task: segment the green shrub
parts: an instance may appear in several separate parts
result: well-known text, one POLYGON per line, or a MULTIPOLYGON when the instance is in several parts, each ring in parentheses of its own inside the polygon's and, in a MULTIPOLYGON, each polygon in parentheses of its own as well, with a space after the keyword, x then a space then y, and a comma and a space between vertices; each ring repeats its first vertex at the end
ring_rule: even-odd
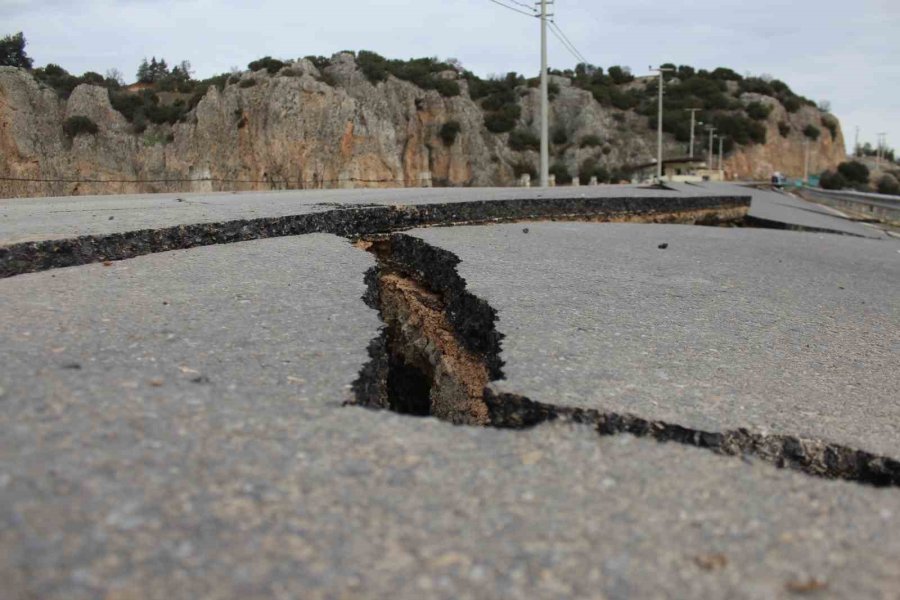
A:
POLYGON ((786 121, 781 121, 778 125, 780 135, 785 138, 787 138, 792 130, 790 125, 786 121))
POLYGON ((135 133, 142 133, 149 123, 161 124, 166 123, 173 124, 186 119, 188 112, 194 108, 208 88, 202 86, 186 104, 181 98, 170 105, 164 105, 160 103, 159 95, 150 90, 145 90, 137 94, 121 91, 110 91, 109 96, 112 107, 123 115, 125 119, 133 124, 135 133))
POLYGON ((305 57, 305 59, 311 62, 315 68, 321 71, 331 65, 330 58, 322 56, 310 55, 305 57))
POLYGON ((144 113, 149 121, 155 124, 174 124, 179 121, 182 120, 187 111, 183 101, 181 101, 171 105, 154 104, 144 105, 144 113))
POLYGON ((557 127, 552 133, 551 138, 551 142, 556 145, 564 145, 568 143, 568 135, 562 127, 557 127))
POLYGON ((626 119, 626 115, 622 112, 617 112, 612 114, 612 116, 613 120, 620 124, 621 124, 625 123, 626 119))
POLYGON ((174 141, 174 135, 170 133, 165 135, 159 132, 151 133, 144 136, 143 141, 144 146, 150 147, 162 144, 163 145, 174 141))
POLYGON ((849 187, 848 183, 844 177, 840 173, 831 171, 824 171, 820 177, 820 188, 828 190, 841 190, 849 187))
POLYGON ((612 146, 607 145, 603 147, 602 151, 601 151, 603 155, 607 155, 611 154, 612 150, 612 146))
POLYGON ((60 66, 51 63, 42 68, 34 70, 32 74, 36 80, 54 89, 60 98, 67 99, 75 88, 82 83, 87 83, 93 85, 99 85, 113 89, 119 87, 116 82, 108 81, 98 74, 91 72, 86 73, 80 77, 73 76, 60 66))
POLYGON ((356 56, 357 65, 367 79, 373 84, 386 81, 390 75, 402 80, 407 81, 423 89, 428 90, 434 89, 443 96, 450 97, 459 95, 461 91, 458 81, 445 79, 437 75, 441 72, 455 70, 451 64, 438 61, 432 58, 419 58, 407 60, 390 60, 370 51, 362 50, 356 56))
POLYGON ((142 97, 138 95, 125 92, 109 92, 109 96, 112 107, 123 115, 128 122, 133 122, 136 114, 144 105, 144 101, 142 97))
POLYGON ((878 180, 877 189, 878 193, 892 195, 900 195, 900 181, 893 175, 889 174, 885 174, 878 180))
POLYGON ((387 67, 387 60, 376 53, 364 50, 359 52, 356 59, 357 65, 370 83, 376 84, 387 80, 389 75, 387 67))
POLYGON ((489 132, 497 134, 501 133, 505 133, 513 130, 516 124, 516 120, 512 119, 505 115, 498 113, 487 113, 484 118, 485 125, 489 132))
POLYGON ((625 68, 618 66, 613 66, 608 69, 608 74, 612 81, 617 85, 628 83, 634 80, 634 76, 625 68))
POLYGON ((597 177, 597 181, 600 183, 608 182, 610 175, 606 168, 602 166, 593 158, 588 158, 583 161, 579 169, 579 179, 582 184, 587 185, 590 181, 592 177, 597 177))
POLYGON ((12 35, 8 35, 0 39, 0 66, 9 66, 27 69, 31 69, 33 63, 32 59, 28 57, 25 51, 25 47, 27 43, 22 32, 12 35))
POLYGON ((803 131, 804 135, 808 138, 814 141, 818 140, 821 134, 821 130, 814 126, 810 124, 805 127, 803 131))
POLYGON ((789 97, 782 100, 782 103, 786 111, 790 113, 795 113, 801 108, 802 104, 798 97, 789 97))
POLYGON ((549 171, 550 174, 555 176, 557 185, 566 185, 572 182, 573 178, 567 167, 562 162, 556 162, 550 166, 549 171))
POLYGON ((713 122, 718 134, 726 136, 735 143, 743 145, 750 144, 765 144, 767 136, 766 127, 760 123, 752 120, 739 114, 719 114, 714 117, 713 122))
POLYGON ((448 97, 454 97, 460 95, 461 90, 458 82, 454 80, 442 79, 436 79, 434 83, 434 88, 441 96, 448 97))
POLYGON ((509 90, 504 90, 490 94, 481 103, 482 108, 487 111, 498 111, 503 109, 507 106, 516 105, 517 99, 515 91, 511 89, 509 90))
POLYGON ((771 112, 772 108, 771 107, 760 102, 752 102, 746 106, 747 115, 752 119, 759 121, 766 120, 771 112))
POLYGON ((838 172, 846 179, 848 183, 853 184, 868 185, 870 177, 870 172, 867 166, 860 162, 856 161, 842 162, 838 167, 838 172))
POLYGON ((82 134, 93 135, 99 131, 97 124, 89 118, 85 116, 72 116, 63 123, 63 131, 70 139, 82 134))
POLYGON ((821 123, 831 134, 832 139, 835 139, 837 135, 837 130, 839 123, 837 119, 833 115, 829 114, 824 114, 821 119, 821 123))
POLYGON ((483 80, 470 72, 464 72, 463 77, 468 81, 470 97, 474 100, 478 100, 489 96, 506 92, 513 91, 518 87, 525 84, 525 78, 514 72, 507 73, 504 77, 496 77, 483 80))
POLYGON ((240 88, 244 88, 244 89, 252 87, 257 85, 257 80, 252 78, 248 78, 250 79, 244 79, 240 81, 239 86, 240 88))
POLYGON ((561 91, 560 85, 555 82, 548 82, 548 99, 551 101, 555 99, 561 91))
POLYGON ((745 79, 740 75, 732 70, 727 68, 719 67, 712 71, 709 75, 712 79, 723 80, 742 81, 745 79))
POLYGON ((443 142, 447 146, 452 146, 455 142, 457 137, 461 130, 461 126, 459 122, 454 120, 455 121, 449 121, 443 124, 440 130, 439 135, 443 142))
POLYGON ((589 134, 582 137, 580 143, 581 148, 593 147, 597 147, 602 146, 603 142, 599 135, 594 134, 589 134))
POLYGON ((303 71, 299 69, 293 68, 284 68, 280 73, 281 76, 294 78, 303 76, 303 71))
POLYGON ((521 114, 521 107, 514 104, 504 105, 499 111, 491 112, 485 115, 485 124, 488 130, 493 133, 505 133, 513 130, 521 114))
POLYGON ((81 77, 81 82, 86 84, 98 86, 103 86, 106 84, 106 80, 103 76, 98 73, 89 71, 84 73, 81 77))
POLYGON ((610 93, 612 106, 620 110, 629 110, 638 106, 640 102, 640 95, 635 89, 628 92, 622 92, 616 88, 611 88, 610 93))
POLYGON ((515 151, 522 151, 531 150, 538 151, 540 148, 540 141, 539 137, 529 130, 523 129, 516 129, 510 133, 508 144, 511 149, 515 151))
POLYGON ((288 66, 286 62, 267 56, 249 63, 248 67, 251 72, 256 72, 265 69, 269 74, 274 74, 281 70, 283 67, 288 66))

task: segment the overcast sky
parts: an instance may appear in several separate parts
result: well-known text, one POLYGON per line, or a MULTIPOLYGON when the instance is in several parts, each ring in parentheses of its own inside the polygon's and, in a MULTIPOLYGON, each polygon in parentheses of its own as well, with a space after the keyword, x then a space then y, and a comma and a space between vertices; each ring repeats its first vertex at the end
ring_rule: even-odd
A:
MULTIPOLYGON (((56 0, 0 0, 0 35, 23 30, 29 43, 27 50, 38 67, 52 61, 75 73, 118 68, 131 81, 142 57, 164 57, 171 63, 190 59, 199 78, 225 71, 265 55, 290 59, 311 54, 330 55, 336 51, 370 49, 392 58, 431 56, 458 58, 467 68, 482 76, 511 70, 534 75, 539 69, 539 29, 537 20, 508 10, 488 0, 382 0, 376 3, 359 0, 56 0)), ((829 100, 851 146, 857 125, 863 141, 875 142, 877 132, 888 132, 888 145, 900 146, 900 0, 793 0, 694 0, 690 3, 654 0, 558 0, 554 8, 556 22, 588 61, 604 67, 615 64, 629 65, 635 74, 644 74, 648 65, 671 62, 705 68, 726 66, 740 73, 768 74, 787 82, 796 92, 815 100, 829 100)), ((572 67, 577 61, 551 36, 550 61, 554 68, 572 67)), ((530 0, 498 0, 514 6, 530 0)))

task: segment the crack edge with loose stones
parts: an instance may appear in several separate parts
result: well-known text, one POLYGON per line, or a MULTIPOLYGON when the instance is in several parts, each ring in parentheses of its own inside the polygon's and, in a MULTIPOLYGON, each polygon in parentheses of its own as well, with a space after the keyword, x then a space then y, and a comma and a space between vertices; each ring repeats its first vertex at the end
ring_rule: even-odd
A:
POLYGON ((368 347, 369 359, 353 385, 354 400, 350 404, 418 416, 432 416, 455 424, 519 430, 528 429, 550 421, 562 420, 587 425, 603 436, 626 434, 706 449, 721 455, 754 458, 780 468, 786 468, 824 479, 838 479, 881 487, 900 487, 900 461, 842 445, 784 434, 762 434, 743 428, 712 432, 645 418, 631 414, 542 403, 520 395, 494 392, 489 383, 503 379, 503 365, 500 355, 503 336, 496 328, 497 314, 493 307, 467 290, 465 281, 456 270, 461 259, 416 237, 399 233, 357 239, 354 246, 373 253, 377 264, 366 273, 365 303, 379 312, 385 326, 368 347), (403 383, 405 377, 415 380, 410 386, 403 383), (476 372, 472 382, 465 379, 476 372), (397 302, 410 304, 397 308, 397 302))

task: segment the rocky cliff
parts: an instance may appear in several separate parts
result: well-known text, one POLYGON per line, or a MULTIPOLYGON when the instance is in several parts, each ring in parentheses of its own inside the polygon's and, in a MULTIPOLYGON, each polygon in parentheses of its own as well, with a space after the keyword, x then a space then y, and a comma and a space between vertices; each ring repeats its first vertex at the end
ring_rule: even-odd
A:
POLYGON ((733 178, 767 179, 775 170, 797 178, 804 176, 808 155, 808 170, 810 174, 817 174, 836 167, 847 159, 845 143, 839 121, 830 115, 825 115, 815 107, 805 105, 793 113, 788 112, 777 99, 757 94, 745 94, 740 97, 744 103, 759 102, 771 108, 770 116, 763 122, 766 127, 766 144, 742 146, 724 160, 725 171, 733 178), (819 130, 818 139, 812 140, 804 132, 808 127, 819 130), (822 123, 830 121, 834 134, 822 123))
MULTIPOLYGON (((308 60, 298 60, 274 74, 263 70, 235 75, 227 85, 211 87, 182 122, 154 124, 139 132, 111 103, 107 88, 80 84, 65 101, 22 69, 0 68, 0 197, 189 191, 295 189, 302 188, 418 186, 425 184, 456 186, 514 186, 517 173, 537 164, 537 153, 530 149, 517 151, 510 148, 509 133, 493 134, 485 127, 485 110, 470 97, 467 80, 459 77, 460 95, 447 97, 393 77, 374 85, 360 70, 352 53, 335 55, 323 71, 308 60), (68 135, 62 126, 72 116, 85 116, 99 126, 95 134, 68 135), (459 125, 458 136, 441 136, 443 126, 451 121, 459 125)), ((648 127, 648 117, 599 104, 591 93, 572 85, 568 78, 556 77, 550 124, 559 137, 553 147, 554 159, 575 176, 587 158, 610 170, 651 161, 655 155, 655 132, 648 127), (588 135, 603 142, 586 145, 578 142, 588 135)), ((798 176, 803 173, 805 126, 821 124, 822 114, 809 105, 789 114, 774 97, 760 98, 773 107, 766 121, 767 143, 736 147, 726 158, 727 173, 734 178, 766 178, 776 169, 798 176)), ((811 146, 811 173, 833 167, 845 157, 839 123, 834 134, 825 130, 811 146)), ((516 91, 520 108, 517 129, 537 131, 538 90, 523 85, 516 91)), ((666 156, 684 156, 687 146, 666 135, 666 156)), ((459 75, 452 70, 440 76, 455 79, 459 75)), ((761 100, 746 93, 740 101, 761 100)))

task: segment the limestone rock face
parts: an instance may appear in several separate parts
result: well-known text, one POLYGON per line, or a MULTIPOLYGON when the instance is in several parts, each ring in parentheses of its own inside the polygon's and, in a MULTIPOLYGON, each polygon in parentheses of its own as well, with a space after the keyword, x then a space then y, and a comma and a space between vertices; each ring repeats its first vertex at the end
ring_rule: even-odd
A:
POLYGON ((805 167, 807 138, 803 132, 810 124, 820 130, 820 137, 815 141, 809 140, 809 174, 818 174, 827 169, 833 169, 846 159, 845 143, 839 122, 835 119, 836 127, 834 136, 823 124, 823 113, 814 107, 804 106, 795 113, 789 113, 775 98, 754 94, 745 94, 740 98, 746 103, 755 101, 770 105, 772 111, 765 123, 767 130, 767 144, 741 147, 725 160, 725 168, 730 177, 744 179, 767 179, 776 171, 795 177, 803 177, 805 167), (781 133, 779 124, 789 127, 787 135, 781 133))
MULTIPOLYGON (((515 168, 524 163, 537 166, 538 154, 533 151, 515 152, 508 147, 508 134, 491 134, 484 126, 484 112, 469 96, 466 80, 458 79, 462 93, 452 99, 395 78, 373 85, 361 74, 351 53, 335 55, 322 73, 308 60, 298 60, 275 75, 262 71, 240 75, 240 82, 210 89, 184 123, 152 125, 140 133, 111 105, 106 89, 82 84, 64 102, 22 70, 0 66, 0 177, 59 181, 0 181, 0 197, 191 191, 417 186, 429 183, 440 186, 515 186, 515 168), (66 137, 62 124, 72 116, 87 116, 99 126, 98 134, 66 137), (441 140, 440 128, 449 121, 459 122, 460 133, 451 145, 441 140)), ((551 104, 551 131, 560 134, 551 149, 553 157, 574 176, 588 157, 609 169, 649 162, 656 156, 656 139, 643 116, 600 106, 587 91, 573 87, 565 77, 552 77, 560 90, 551 104), (600 136, 601 146, 580 147, 586 135, 600 136)), ((773 99, 776 105, 768 121, 768 144, 739 150, 725 162, 730 176, 768 177, 774 169, 798 175, 803 171, 803 127, 815 123, 823 132, 817 143, 812 144, 811 173, 832 167, 843 159, 843 139, 821 126, 821 114, 810 106, 790 115, 773 99), (783 139, 777 123, 790 122, 791 133, 783 139)), ((521 94, 522 115, 516 128, 539 132, 539 90, 527 88, 521 94)), ((687 148, 666 136, 666 156, 684 156, 687 148)), ((457 77, 453 71, 440 74, 443 79, 457 77)))

